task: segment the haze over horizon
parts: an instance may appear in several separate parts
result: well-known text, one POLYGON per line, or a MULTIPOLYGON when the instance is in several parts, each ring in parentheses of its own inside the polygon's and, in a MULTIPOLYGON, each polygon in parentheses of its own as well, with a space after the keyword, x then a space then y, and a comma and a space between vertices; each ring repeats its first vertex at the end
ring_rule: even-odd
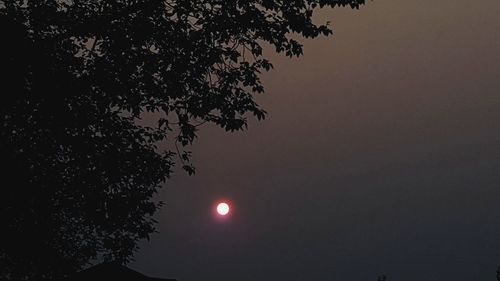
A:
POLYGON ((341 9, 320 11, 317 16, 318 21, 331 21, 335 35, 314 41, 304 40, 305 56, 296 59, 270 55, 276 69, 263 75, 266 93, 257 99, 269 114, 263 122, 251 122, 247 131, 230 134, 213 127, 202 127, 193 149, 196 176, 189 177, 178 169, 157 198, 167 203, 157 216, 159 233, 154 235, 150 242, 144 242, 131 267, 151 276, 176 278, 181 281, 286 280, 376 280, 378 275, 385 274, 392 280, 419 281, 494 280, 496 267, 500 265, 500 97, 500 1, 488 0, 477 3, 463 0, 421 1, 389 1, 370 1, 359 10, 341 9), (211 211, 214 203, 219 198, 229 198, 233 203, 231 219, 223 222, 215 220, 211 211))

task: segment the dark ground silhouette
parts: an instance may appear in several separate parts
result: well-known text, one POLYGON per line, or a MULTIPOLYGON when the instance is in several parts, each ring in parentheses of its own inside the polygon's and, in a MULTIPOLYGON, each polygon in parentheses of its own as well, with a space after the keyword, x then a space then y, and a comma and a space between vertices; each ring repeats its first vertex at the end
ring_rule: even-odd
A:
POLYGON ((146 276, 145 275, 133 270, 118 263, 110 262, 106 262, 108 263, 103 263, 82 271, 60 281, 76 281, 99 280, 109 280, 132 281, 175 281, 176 279, 155 278, 146 276))

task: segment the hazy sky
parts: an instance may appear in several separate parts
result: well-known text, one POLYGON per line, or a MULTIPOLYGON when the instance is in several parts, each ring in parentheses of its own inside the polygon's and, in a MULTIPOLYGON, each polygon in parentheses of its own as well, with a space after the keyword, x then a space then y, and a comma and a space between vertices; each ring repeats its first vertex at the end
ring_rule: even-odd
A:
POLYGON ((293 59, 272 55, 276 70, 263 75, 267 93, 258 99, 269 114, 265 122, 252 122, 248 131, 232 134, 210 127, 203 128, 193 149, 197 173, 193 178, 177 172, 158 196, 167 203, 158 215, 159 231, 149 243, 144 243, 131 266, 148 275, 177 278, 182 281, 209 281, 334 280, 351 281, 376 280, 378 274, 387 274, 391 280, 408 281, 494 280, 496 268, 500 262, 500 0, 444 0, 432 1, 371 0, 359 11, 344 9, 321 11, 317 17, 318 21, 331 20, 335 30, 333 37, 305 42, 305 57, 293 59), (212 212, 214 202, 221 197, 232 201, 234 210, 230 219, 223 222, 216 219, 212 212))

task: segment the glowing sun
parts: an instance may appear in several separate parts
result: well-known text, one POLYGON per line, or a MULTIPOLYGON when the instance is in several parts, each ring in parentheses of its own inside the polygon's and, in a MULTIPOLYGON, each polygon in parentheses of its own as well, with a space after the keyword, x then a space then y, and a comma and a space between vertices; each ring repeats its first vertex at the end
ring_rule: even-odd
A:
POLYGON ((223 216, 227 215, 229 213, 230 209, 229 205, 226 203, 222 202, 218 204, 216 210, 217 208, 217 213, 223 216))

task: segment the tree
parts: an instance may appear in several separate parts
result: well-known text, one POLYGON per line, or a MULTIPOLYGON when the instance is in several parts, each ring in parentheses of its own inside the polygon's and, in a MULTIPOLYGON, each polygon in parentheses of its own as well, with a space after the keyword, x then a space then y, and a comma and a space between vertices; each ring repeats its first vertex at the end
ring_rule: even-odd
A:
POLYGON ((380 281, 387 281, 387 279, 386 275, 382 275, 380 276, 379 276, 377 280, 380 281))
POLYGON ((302 45, 291 37, 293 33, 309 38, 333 33, 328 26, 314 24, 312 19, 315 8, 343 6, 358 8, 365 0, 237 0, 233 1, 211 0, 190 1, 178 0, 119 0, 111 1, 89 0, 1 0, 0 5, 0 24, 5 41, 0 44, 0 58, 3 92, 0 108, 1 129, 2 177, 5 183, 0 195, 0 215, 4 237, 0 243, 0 276, 4 279, 63 276, 82 267, 97 257, 127 262, 137 247, 137 242, 154 232, 154 213, 162 203, 152 201, 152 196, 168 178, 177 155, 186 171, 194 174, 189 152, 183 148, 193 142, 199 125, 205 123, 215 124, 228 131, 245 129, 249 114, 263 120, 266 112, 254 102, 253 96, 265 91, 258 75, 273 68, 262 52, 264 45, 290 57, 302 55, 302 45), (140 119, 147 117, 156 119, 147 126, 140 119), (164 142, 174 145, 165 149, 164 142))

